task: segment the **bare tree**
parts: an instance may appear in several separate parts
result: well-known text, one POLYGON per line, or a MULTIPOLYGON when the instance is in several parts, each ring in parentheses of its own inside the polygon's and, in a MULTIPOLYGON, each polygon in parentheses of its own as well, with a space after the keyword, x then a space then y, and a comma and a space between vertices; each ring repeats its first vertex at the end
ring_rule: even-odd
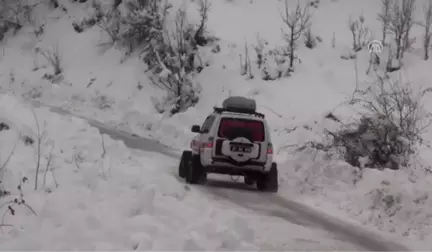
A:
POLYGON ((429 1, 428 5, 425 5, 423 9, 424 11, 424 19, 423 23, 419 23, 424 29, 423 39, 424 59, 424 60, 428 60, 429 58, 429 49, 432 36, 431 28, 432 22, 432 0, 429 0, 429 1))
POLYGON ((378 13, 378 22, 379 20, 382 26, 382 43, 385 44, 386 42, 386 37, 388 30, 389 25, 391 17, 391 10, 392 4, 391 0, 381 0, 381 11, 382 12, 378 13))
POLYGON ((249 55, 249 50, 247 42, 245 40, 245 46, 244 61, 242 56, 240 53, 240 73, 242 76, 245 75, 247 79, 253 79, 254 77, 252 73, 250 56, 249 55))
POLYGON ((411 45, 413 41, 409 37, 411 29, 414 23, 413 14, 415 7, 415 0, 402 0, 401 4, 397 3, 399 2, 393 3, 391 10, 391 16, 388 29, 394 36, 395 43, 396 47, 396 59, 401 60, 403 57, 406 51, 411 45))
POLYGON ((404 36, 403 52, 404 52, 410 48, 414 42, 415 38, 411 39, 410 37, 410 33, 413 26, 415 22, 414 17, 415 4, 415 0, 404 0, 402 3, 402 9, 405 16, 406 23, 405 38, 404 36))
POLYGON ((256 53, 257 59, 256 61, 258 69, 261 69, 262 65, 263 67, 265 57, 264 55, 264 51, 265 47, 267 44, 267 42, 261 38, 260 38, 258 34, 257 33, 257 38, 256 36, 257 41, 257 45, 255 46, 254 47, 256 53))
POLYGON ((363 15, 360 15, 357 20, 353 20, 351 17, 349 20, 349 28, 351 32, 353 40, 353 44, 352 49, 357 52, 361 50, 366 44, 369 37, 370 32, 368 28, 366 27, 365 26, 365 19, 363 15))
POLYGON ((208 14, 210 10, 211 4, 207 1, 209 0, 200 0, 199 3, 200 22, 199 26, 194 35, 194 39, 196 44, 202 46, 204 46, 207 42, 207 40, 204 35, 206 26, 206 23, 208 19, 208 14))
POLYGON ((290 11, 288 4, 288 0, 285 0, 285 12, 281 15, 283 22, 288 26, 288 32, 283 32, 285 39, 289 44, 288 48, 290 56, 290 68, 292 68, 294 63, 294 58, 295 58, 294 54, 296 49, 296 42, 302 35, 311 25, 311 16, 309 12, 309 7, 310 6, 306 5, 302 8, 299 0, 294 10, 290 11))

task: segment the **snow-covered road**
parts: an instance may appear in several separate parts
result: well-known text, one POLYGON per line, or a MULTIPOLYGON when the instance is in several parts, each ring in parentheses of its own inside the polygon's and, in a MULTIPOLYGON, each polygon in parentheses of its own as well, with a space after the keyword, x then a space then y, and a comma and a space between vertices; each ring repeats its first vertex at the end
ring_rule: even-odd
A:
MULTIPOLYGON (((195 186, 194 188, 211 198, 224 204, 228 207, 237 207, 263 217, 262 222, 269 218, 275 218, 278 225, 268 225, 259 232, 268 232, 276 241, 263 241, 262 244, 268 244, 265 250, 285 250, 290 247, 296 250, 324 250, 379 251, 407 251, 407 248, 370 231, 354 225, 346 223, 317 210, 311 208, 289 199, 273 194, 261 193, 241 183, 215 177, 210 177, 208 183, 203 186, 195 186), (278 244, 283 242, 283 236, 292 236, 297 235, 298 244, 278 244), (307 237, 302 237, 301 229, 307 230, 307 237), (311 231, 313 235, 311 240, 311 231)), ((153 140, 134 135, 112 128, 92 119, 84 118, 92 126, 98 129, 103 134, 107 135, 116 140, 120 140, 128 147, 132 149, 163 154, 168 158, 178 159, 180 155, 173 150, 153 140)), ((177 178, 176 167, 160 168, 170 173, 177 178)), ((60 114, 65 115, 70 113, 56 107, 51 107, 51 111, 60 114)), ((255 228, 260 225, 259 221, 250 224, 255 228)), ((263 240, 269 237, 262 237, 263 240)))

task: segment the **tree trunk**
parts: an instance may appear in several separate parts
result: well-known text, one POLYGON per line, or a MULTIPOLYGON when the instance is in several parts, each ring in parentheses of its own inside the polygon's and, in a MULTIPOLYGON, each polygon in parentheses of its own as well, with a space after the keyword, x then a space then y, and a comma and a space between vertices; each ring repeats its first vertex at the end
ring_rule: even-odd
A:
POLYGON ((293 68, 294 60, 294 51, 295 47, 294 34, 294 28, 292 28, 291 31, 289 46, 290 46, 290 68, 293 68))

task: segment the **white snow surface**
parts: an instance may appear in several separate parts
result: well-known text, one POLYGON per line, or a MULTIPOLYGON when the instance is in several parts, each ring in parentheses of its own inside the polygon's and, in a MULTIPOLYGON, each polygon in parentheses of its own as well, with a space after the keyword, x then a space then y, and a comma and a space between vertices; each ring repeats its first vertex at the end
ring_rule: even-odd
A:
POLYGON ((0 243, 1 249, 7 251, 133 251, 217 251, 298 250, 353 250, 352 246, 335 239, 325 232, 283 222, 275 217, 267 217, 236 207, 234 203, 216 201, 178 181, 173 174, 178 161, 159 154, 128 149, 123 143, 101 134, 84 120, 71 116, 61 116, 43 108, 34 109, 29 104, 10 94, 0 94, 0 121, 10 127, 0 132, 1 174, 1 189, 9 191, 10 195, 3 197, 0 209, 2 217, 0 243), (35 190, 38 150, 36 141, 38 135, 34 114, 44 135, 41 142, 38 190, 35 190), (25 144, 25 136, 35 140, 30 146, 25 144), (11 152, 11 158, 6 161, 11 152))
MULTIPOLYGON (((87 4, 78 5, 60 1, 67 10, 67 15, 59 9, 54 11, 40 10, 40 19, 45 22, 45 33, 36 39, 27 27, 14 36, 10 35, 3 43, 0 65, 1 90, 67 109, 77 114, 93 118, 140 135, 156 139, 179 150, 186 148, 192 136, 190 125, 201 123, 214 105, 218 104, 229 95, 243 95, 257 100, 259 111, 265 113, 271 126, 280 172, 281 194, 286 194, 338 217, 349 219, 373 228, 429 243, 432 237, 432 200, 430 194, 431 176, 421 170, 381 171, 368 169, 361 172, 340 160, 326 160, 322 154, 307 150, 301 153, 291 153, 289 146, 320 138, 321 131, 327 122, 322 118, 325 113, 334 110, 341 117, 349 117, 354 112, 342 105, 351 95, 356 85, 353 61, 342 60, 340 56, 351 46, 351 35, 347 27, 348 18, 363 13, 369 28, 380 35, 376 14, 379 10, 379 1, 321 0, 317 9, 313 9, 312 31, 323 39, 313 51, 300 46, 298 54, 302 61, 290 77, 268 82, 261 80, 258 69, 252 68, 255 79, 247 80, 239 74, 239 54, 243 53, 246 40, 250 48, 251 60, 255 59, 253 48, 257 34, 268 41, 270 47, 284 44, 280 31, 283 26, 279 11, 284 1, 268 0, 245 0, 219 1, 213 0, 208 23, 209 31, 220 39, 221 53, 214 54, 202 47, 201 56, 208 65, 196 78, 204 89, 199 103, 185 112, 170 117, 156 113, 152 100, 162 98, 164 93, 151 85, 143 70, 143 64, 137 57, 123 58, 122 50, 100 46, 107 39, 97 26, 79 34, 73 31, 71 22, 89 14, 85 11, 87 4), (63 80, 56 85, 40 78, 51 70, 43 60, 35 56, 34 47, 47 48, 58 44, 64 64, 63 80), (335 48, 330 45, 334 34, 335 48), (391 199, 394 203, 386 204, 391 199)), ((202 197, 197 204, 195 192, 187 190, 171 176, 160 172, 176 166, 177 161, 144 153, 131 152, 120 143, 105 138, 108 160, 101 161, 101 139, 99 134, 80 119, 51 117, 42 109, 37 109, 40 120, 47 120, 48 133, 58 152, 52 166, 59 168, 47 173, 47 183, 42 183, 45 166, 41 165, 40 186, 45 192, 32 190, 35 173, 34 149, 20 145, 20 159, 12 159, 8 165, 17 170, 6 169, 4 182, 16 186, 22 176, 29 176, 29 182, 24 186, 26 201, 36 210, 37 218, 20 206, 27 218, 22 219, 7 217, 6 224, 14 223, 13 231, 8 231, 8 236, 19 236, 29 242, 4 238, 8 248, 72 249, 79 245, 63 237, 70 236, 90 240, 77 249, 131 249, 137 246, 141 249, 164 250, 195 247, 199 249, 217 248, 244 234, 232 226, 236 219, 251 221, 254 217, 228 209, 202 197), (207 239, 216 240, 213 245, 204 244, 202 238, 193 235, 194 230, 206 230, 207 239), (84 152, 84 160, 79 172, 72 158, 78 150, 84 152), (203 219, 195 226, 190 226, 189 218, 203 219), (52 173, 61 186, 55 188, 52 173), (148 233, 157 234, 155 238, 148 238, 148 233)), ((416 27, 413 32, 417 38, 414 48, 407 54, 401 75, 417 87, 427 87, 432 79, 430 62, 421 60, 421 34, 416 27)), ((20 131, 34 136, 34 124, 30 110, 21 114, 17 112, 21 106, 9 96, 2 96, 2 117, 16 124, 20 131)), ((369 57, 366 51, 357 54, 358 73, 361 86, 373 80, 365 74, 369 57)), ((260 245, 250 237, 242 237, 243 244, 232 245, 234 249, 245 250, 260 245)), ((193 1, 185 1, 189 7, 189 16, 193 21, 197 19, 196 7, 193 1)), ((429 150, 421 154, 424 163, 431 163, 429 150)), ((421 19, 421 7, 425 1, 418 0, 416 18, 421 19)), ((426 100, 426 106, 432 110, 432 102, 426 100)), ((16 136, 5 135, 12 143, 16 136)), ((430 132, 423 137, 432 140, 430 132)), ((269 220, 269 226, 278 224, 269 220)))

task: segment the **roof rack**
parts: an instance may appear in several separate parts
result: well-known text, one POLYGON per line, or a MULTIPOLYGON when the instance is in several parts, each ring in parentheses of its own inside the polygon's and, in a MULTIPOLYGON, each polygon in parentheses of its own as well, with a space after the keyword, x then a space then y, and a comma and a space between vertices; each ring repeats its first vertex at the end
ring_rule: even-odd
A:
POLYGON ((235 113, 251 115, 264 119, 265 117, 265 115, 263 114, 250 109, 240 108, 235 108, 231 107, 227 108, 214 107, 214 112, 220 114, 224 112, 228 112, 235 113))

